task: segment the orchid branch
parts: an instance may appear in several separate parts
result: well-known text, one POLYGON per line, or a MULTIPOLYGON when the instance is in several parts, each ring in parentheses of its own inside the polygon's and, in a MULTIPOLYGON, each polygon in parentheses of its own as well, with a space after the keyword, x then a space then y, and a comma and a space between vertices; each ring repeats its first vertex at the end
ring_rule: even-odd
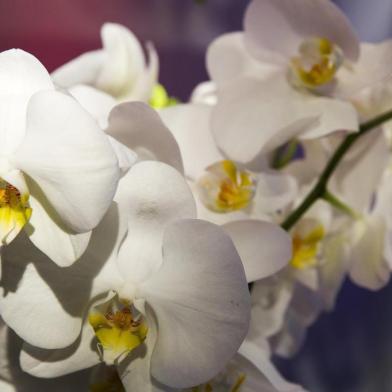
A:
POLYGON ((338 165, 352 145, 362 136, 371 130, 389 120, 392 119, 392 110, 391 110, 376 117, 362 124, 357 133, 350 134, 344 139, 330 159, 317 182, 299 206, 289 215, 281 225, 287 231, 291 229, 311 206, 319 199, 328 199, 331 195, 327 189, 328 182, 338 165))

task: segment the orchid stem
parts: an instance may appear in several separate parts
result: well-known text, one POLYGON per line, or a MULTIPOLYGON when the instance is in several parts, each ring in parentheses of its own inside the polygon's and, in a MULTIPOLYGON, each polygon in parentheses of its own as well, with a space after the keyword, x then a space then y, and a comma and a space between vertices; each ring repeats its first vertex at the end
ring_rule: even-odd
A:
POLYGON ((342 142, 332 156, 326 166, 317 182, 302 202, 285 220, 281 225, 285 230, 289 231, 315 202, 319 199, 328 197, 327 185, 330 178, 334 172, 338 165, 352 145, 362 136, 373 129, 387 121, 392 119, 392 110, 375 117, 359 126, 359 131, 348 135, 342 142))
POLYGON ((326 190, 322 196, 322 200, 323 199, 336 208, 350 216, 355 219, 358 219, 361 215, 355 211, 346 204, 341 200, 327 190, 326 190))

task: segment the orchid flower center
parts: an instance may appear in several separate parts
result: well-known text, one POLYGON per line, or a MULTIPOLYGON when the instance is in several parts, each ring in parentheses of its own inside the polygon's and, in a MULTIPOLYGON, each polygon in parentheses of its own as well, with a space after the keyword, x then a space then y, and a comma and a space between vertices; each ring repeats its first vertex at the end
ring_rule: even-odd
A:
POLYGON ((206 207, 213 211, 221 213, 225 213, 243 209, 249 206, 255 194, 256 185, 256 181, 254 177, 249 171, 240 169, 233 161, 227 160, 223 160, 208 167, 198 181, 197 185, 201 200, 206 207))
POLYGON ((289 81, 296 87, 305 88, 313 90, 319 87, 330 83, 343 62, 343 53, 341 49, 326 38, 321 38, 317 37, 304 40, 299 47, 298 55, 291 59, 289 73, 289 81))
POLYGON ((22 194, 16 187, 0 178, 0 236, 2 244, 7 244, 12 241, 30 219, 32 210, 29 205, 29 193, 22 194))
POLYGON ((293 249, 293 256, 290 262, 291 266, 296 269, 302 269, 314 267, 317 263, 317 257, 319 253, 322 240, 325 236, 325 231, 323 226, 319 223, 310 228, 303 228, 302 232, 299 230, 295 231, 292 237, 293 249))
POLYGON ((89 315, 88 320, 94 330, 102 356, 102 360, 110 365, 117 363, 120 358, 128 354, 137 347, 143 343, 147 335, 148 329, 143 316, 130 302, 115 300, 111 301, 103 307, 97 307, 92 310, 89 315))

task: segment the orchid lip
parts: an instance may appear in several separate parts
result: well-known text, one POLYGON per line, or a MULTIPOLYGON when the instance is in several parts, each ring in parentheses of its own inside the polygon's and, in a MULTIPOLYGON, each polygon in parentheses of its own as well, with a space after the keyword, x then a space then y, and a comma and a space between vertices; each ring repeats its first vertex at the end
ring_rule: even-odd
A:
POLYGON ((6 244, 10 243, 29 221, 32 213, 29 203, 29 193, 23 193, 15 186, 1 178, 0 179, 0 236, 2 244, 6 244))
POLYGON ((213 164, 206 168, 205 172, 199 179, 197 183, 200 199, 207 208, 215 212, 222 213, 227 213, 247 208, 254 198, 256 187, 256 179, 251 172, 239 167, 239 165, 230 160, 223 160, 213 164))
POLYGON ((116 296, 108 302, 98 306, 91 310, 88 317, 88 320, 95 333, 98 343, 97 348, 100 353, 101 360, 109 365, 117 364, 122 359, 132 351, 144 342, 148 331, 148 328, 143 316, 133 305, 131 301, 121 300, 116 296))
POLYGON ((328 85, 334 80, 337 72, 343 63, 344 59, 342 50, 336 45, 326 38, 318 37, 312 37, 305 40, 300 44, 297 55, 291 58, 289 68, 288 78, 290 83, 295 87, 308 89, 314 91, 321 87, 328 85))

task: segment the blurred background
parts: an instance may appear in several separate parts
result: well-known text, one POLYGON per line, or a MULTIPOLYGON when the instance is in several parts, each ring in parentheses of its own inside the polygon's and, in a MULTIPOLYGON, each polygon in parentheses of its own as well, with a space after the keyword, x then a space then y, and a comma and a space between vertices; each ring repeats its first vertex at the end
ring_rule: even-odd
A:
MULTIPOLYGON (((207 78, 204 62, 204 54, 210 41, 223 33, 241 29, 243 14, 249 0, 207 0, 198 2, 193 0, 39 0, 0 0, 0 51, 16 47, 33 52, 50 71, 85 51, 100 48, 100 27, 105 21, 117 22, 129 27, 142 42, 153 41, 160 56, 160 79, 171 94, 185 101, 194 86, 207 78)), ((276 359, 277 364, 287 378, 301 383, 313 392, 392 392, 392 284, 377 293, 368 292, 346 283, 339 297, 335 312, 324 315, 310 328, 305 346, 292 361, 276 359)), ((392 35, 392 0, 335 0, 352 21, 363 41, 377 42, 392 35)))

